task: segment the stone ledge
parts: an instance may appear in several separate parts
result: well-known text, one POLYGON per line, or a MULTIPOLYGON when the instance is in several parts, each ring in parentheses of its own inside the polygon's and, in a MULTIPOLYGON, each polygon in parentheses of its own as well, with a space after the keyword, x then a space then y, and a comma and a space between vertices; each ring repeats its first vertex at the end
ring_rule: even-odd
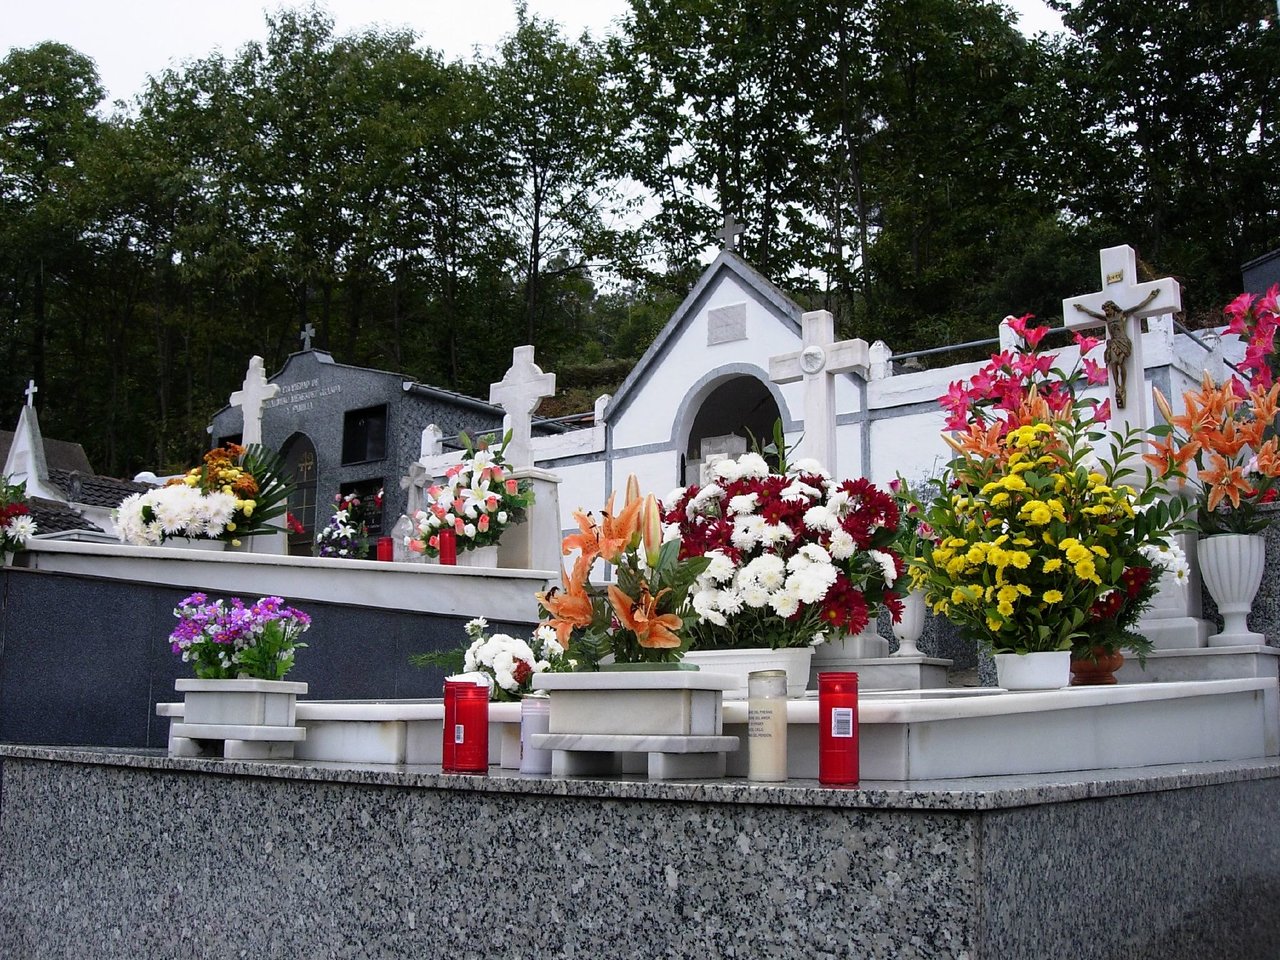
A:
POLYGON ((36 761, 144 769, 190 774, 324 782, 487 793, 756 805, 844 808, 972 811, 1009 809, 1108 797, 1181 790, 1185 788, 1280 778, 1280 758, 1179 764, 1138 768, 1076 771, 1065 773, 910 782, 865 780, 856 788, 826 788, 811 780, 792 780, 784 784, 757 784, 733 779, 710 782, 650 782, 639 778, 555 779, 495 769, 487 776, 446 775, 432 765, 364 765, 294 761, 260 761, 245 763, 232 760, 171 758, 157 751, 92 747, 33 746, 0 743, 0 760, 36 761))

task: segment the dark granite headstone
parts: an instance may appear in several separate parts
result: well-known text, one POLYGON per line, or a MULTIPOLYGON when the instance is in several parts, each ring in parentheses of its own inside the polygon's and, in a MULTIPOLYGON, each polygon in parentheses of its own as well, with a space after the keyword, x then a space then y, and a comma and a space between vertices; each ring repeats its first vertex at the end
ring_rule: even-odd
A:
MULTIPOLYGON (((473 435, 501 429, 502 410, 484 401, 415 383, 400 374, 336 363, 330 354, 314 349, 293 354, 270 382, 280 387, 279 394, 265 403, 262 418, 262 443, 284 455, 300 488, 290 504, 290 511, 303 525, 307 534, 293 538, 292 552, 309 552, 315 530, 324 526, 332 512, 333 498, 339 491, 381 485, 385 491, 384 518, 385 533, 406 508, 406 495, 398 482, 420 455, 422 430, 434 422, 447 438, 465 430, 473 435)), ((228 406, 213 416, 211 433, 216 444, 241 437, 243 425, 241 410, 228 406)))

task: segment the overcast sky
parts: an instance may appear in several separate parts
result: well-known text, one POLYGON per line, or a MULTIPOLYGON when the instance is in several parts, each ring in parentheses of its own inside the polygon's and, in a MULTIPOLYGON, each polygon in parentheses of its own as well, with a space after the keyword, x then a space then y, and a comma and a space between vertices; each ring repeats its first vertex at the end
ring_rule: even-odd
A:
MULTIPOLYGON (((142 90, 146 76, 189 59, 203 57, 218 47, 228 56, 249 40, 266 39, 264 12, 295 5, 259 0, 215 0, 199 3, 176 0, 6 0, 0 4, 0 52, 49 40, 61 41, 94 58, 109 99, 128 99, 142 90)), ((475 47, 489 49, 515 25, 513 0, 327 0, 340 35, 374 24, 413 28, 422 43, 444 52, 449 59, 469 57, 475 47)), ((586 29, 596 36, 604 35, 611 22, 629 9, 626 0, 527 0, 530 12, 559 22, 573 38, 586 29)), ((1020 27, 1028 34, 1060 28, 1060 20, 1039 0, 1006 0, 1022 16, 1020 27)))

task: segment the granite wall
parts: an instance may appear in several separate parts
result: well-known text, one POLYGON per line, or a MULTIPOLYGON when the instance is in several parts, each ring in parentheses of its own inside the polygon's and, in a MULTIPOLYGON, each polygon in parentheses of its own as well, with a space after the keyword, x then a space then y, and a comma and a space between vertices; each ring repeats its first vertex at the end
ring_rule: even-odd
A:
POLYGON ((1280 950, 1280 915, 1267 903, 1280 877, 1276 779, 1213 782, 1144 793, 1150 784, 1113 782, 1109 796, 1080 796, 1090 789, 971 780, 964 789, 911 790, 871 784, 854 791, 824 790, 811 783, 762 788, 740 783, 668 784, 438 776, 429 767, 380 772, 280 764, 259 765, 0 748, 0 955, 31 960, 80 955, 86 945, 100 958, 344 957, 557 958, 962 958, 966 960, 1273 959, 1280 950))

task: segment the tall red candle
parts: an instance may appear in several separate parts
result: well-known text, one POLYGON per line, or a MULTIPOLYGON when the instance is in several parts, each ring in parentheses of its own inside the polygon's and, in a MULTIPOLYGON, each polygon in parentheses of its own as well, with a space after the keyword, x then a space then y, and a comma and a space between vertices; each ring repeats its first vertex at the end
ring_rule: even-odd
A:
POLYGON ((453 530, 442 528, 438 534, 439 544, 438 548, 440 565, 457 565, 457 548, 456 535, 453 530))
POLYGON ((390 536, 378 538, 376 555, 378 561, 393 561, 394 557, 393 540, 390 536))
POLYGON ((858 681, 857 672, 829 672, 818 674, 819 708, 819 781, 824 785, 856 785, 859 780, 858 681))
POLYGON ((455 748, 456 700, 456 691, 462 687, 475 685, 462 681, 455 681, 445 680, 444 685, 444 711, 442 745, 442 768, 446 773, 454 769, 455 748))
POLYGON ((457 687, 455 694, 454 740, 452 772, 479 774, 487 774, 489 762, 488 754, 489 736, 488 720, 489 690, 487 686, 472 684, 462 684, 457 687))

